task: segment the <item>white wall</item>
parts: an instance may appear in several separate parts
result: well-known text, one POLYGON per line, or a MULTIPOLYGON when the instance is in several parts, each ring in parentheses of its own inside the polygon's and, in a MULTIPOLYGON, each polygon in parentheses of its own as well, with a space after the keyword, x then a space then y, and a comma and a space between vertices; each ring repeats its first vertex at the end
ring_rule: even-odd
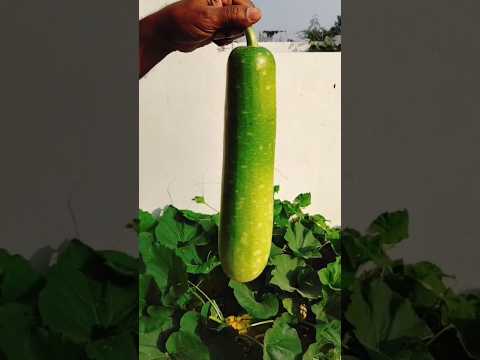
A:
MULTIPOLYGON (((171 203, 178 207, 206 210, 190 201, 193 196, 203 194, 211 205, 219 209, 221 173, 226 64, 229 51, 219 51, 216 46, 211 45, 189 54, 175 53, 170 55, 140 81, 140 172, 140 192, 139 204, 141 208, 151 210, 171 203)), ((340 224, 341 180, 341 58, 339 53, 298 53, 274 52, 277 63, 277 128, 276 183, 281 184, 281 198, 292 198, 300 192, 312 192, 313 204, 309 210, 322 213, 335 224, 340 224)))
POLYGON ((169 4, 176 2, 178 0, 139 0, 139 18, 142 18, 160 9, 169 4))

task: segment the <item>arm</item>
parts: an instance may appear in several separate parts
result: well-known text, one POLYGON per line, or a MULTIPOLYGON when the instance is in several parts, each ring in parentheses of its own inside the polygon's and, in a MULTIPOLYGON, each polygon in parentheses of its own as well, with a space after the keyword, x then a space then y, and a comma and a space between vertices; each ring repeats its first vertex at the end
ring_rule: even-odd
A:
POLYGON ((174 50, 162 35, 161 31, 158 30, 162 28, 161 24, 164 18, 163 13, 160 11, 144 18, 140 21, 139 34, 139 78, 143 77, 147 72, 174 50))
POLYGON ((261 17, 261 11, 254 7, 250 0, 183 0, 172 4, 142 19, 139 25, 139 78, 143 77, 146 73, 169 54, 174 51, 190 52, 211 42, 221 45, 225 45, 242 36, 245 29, 258 21, 261 17))

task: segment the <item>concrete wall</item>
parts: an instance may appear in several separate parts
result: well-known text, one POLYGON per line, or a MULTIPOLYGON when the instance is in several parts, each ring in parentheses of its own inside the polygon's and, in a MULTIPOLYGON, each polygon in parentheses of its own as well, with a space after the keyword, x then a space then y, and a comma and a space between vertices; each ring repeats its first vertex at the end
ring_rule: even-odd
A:
MULTIPOLYGON (((216 46, 211 45, 189 54, 177 53, 170 55, 140 81, 140 104, 139 113, 140 143, 140 180, 139 204, 141 208, 151 210, 172 203, 179 207, 206 210, 190 201, 194 195, 204 195, 212 207, 219 208, 221 175, 226 62, 230 51, 219 51, 216 46)), ((335 224, 340 224, 341 180, 341 53, 291 53, 273 50, 277 63, 277 95, 278 117, 277 124, 276 183, 281 184, 281 198, 292 198, 300 192, 311 192, 313 201, 310 211, 321 212, 335 224)))
POLYGON ((139 18, 142 18, 158 10, 167 5, 176 1, 177 0, 139 0, 139 18))

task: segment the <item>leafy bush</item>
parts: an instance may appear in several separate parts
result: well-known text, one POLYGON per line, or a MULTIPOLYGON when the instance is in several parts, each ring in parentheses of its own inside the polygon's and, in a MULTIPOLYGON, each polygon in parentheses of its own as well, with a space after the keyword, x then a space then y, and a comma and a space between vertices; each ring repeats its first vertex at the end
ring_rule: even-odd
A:
MULTIPOLYGON (((217 248, 218 214, 203 214, 167 206, 158 217, 142 211, 136 224, 144 270, 140 275, 140 356, 142 360, 163 358, 186 359, 242 359, 291 360, 301 358, 314 360, 321 354, 326 359, 340 359, 340 315, 341 269, 339 250, 340 231, 329 226, 325 218, 319 215, 308 215, 302 210, 310 204, 310 194, 301 194, 292 201, 275 200, 273 236, 273 244, 268 266, 259 278, 247 285, 229 279, 223 274, 218 258, 217 248)), ((203 197, 196 197, 196 202, 205 203, 203 197)))
MULTIPOLYGON (((301 194, 292 201, 275 200, 273 244, 268 265, 263 274, 251 283, 243 284, 227 279, 221 270, 217 252, 218 214, 204 214, 168 206, 157 215, 142 211, 132 225, 138 233, 140 260, 116 251, 96 251, 74 239, 58 252, 46 271, 38 272, 22 257, 0 249, 0 360, 80 359, 106 360, 131 359, 152 360, 263 359, 267 360, 362 359, 384 360, 425 359, 480 359, 480 297, 473 294, 456 294, 443 282, 447 276, 436 265, 426 262, 407 264, 390 258, 386 251, 408 237, 408 213, 404 211, 382 214, 362 233, 352 229, 333 229, 323 216, 306 214, 305 209, 311 202, 310 194, 301 194)), ((202 197, 196 197, 197 202, 206 204, 202 197)))
POLYGON ((337 18, 333 26, 328 30, 321 25, 318 16, 314 16, 311 20, 308 28, 304 30, 299 32, 299 36, 309 42, 309 52, 332 52, 341 51, 341 43, 337 43, 335 40, 337 36, 341 36, 341 26, 342 28, 341 16, 337 16, 337 18))
POLYGON ((408 228, 409 220, 407 210, 390 213, 385 213, 380 216, 370 225, 365 234, 349 229, 342 230, 342 263, 343 279, 342 334, 345 359, 399 360, 404 359, 480 359, 480 296, 472 294, 457 294, 445 284, 444 279, 452 276, 444 274, 438 266, 426 261, 413 264, 406 264, 401 260, 391 260, 386 251, 408 237, 408 228))
POLYGON ((112 251, 95 251, 77 240, 72 240, 57 254, 57 258, 44 273, 35 271, 27 260, 20 256, 10 254, 4 250, 0 250, 0 360, 42 360, 61 359, 84 360, 135 359, 137 355, 138 333, 138 269, 139 261, 123 253, 112 251))
MULTIPOLYGON (((434 264, 425 262, 409 265, 390 259, 386 251, 408 237, 408 213, 404 211, 382 214, 370 225, 365 234, 351 229, 340 230, 331 227, 323 216, 306 214, 305 209, 311 202, 310 194, 301 194, 292 201, 275 200, 272 250, 267 268, 259 278, 249 284, 241 284, 226 278, 219 265, 217 247, 218 214, 202 214, 169 206, 157 217, 142 211, 137 224, 144 270, 140 276, 140 356, 142 360, 165 359, 262 359, 266 360, 361 359, 385 360, 422 359, 468 359, 480 358, 478 342, 480 298, 474 295, 457 295, 442 282, 446 275, 434 264)), ((205 203, 204 197, 196 197, 196 202, 205 203)))

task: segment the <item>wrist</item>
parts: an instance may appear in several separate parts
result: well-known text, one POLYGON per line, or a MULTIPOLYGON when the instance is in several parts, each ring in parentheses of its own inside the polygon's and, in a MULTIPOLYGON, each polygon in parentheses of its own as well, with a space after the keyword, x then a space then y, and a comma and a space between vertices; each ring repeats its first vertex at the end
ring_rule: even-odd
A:
POLYGON ((140 20, 139 29, 139 50, 140 72, 140 77, 141 77, 169 54, 175 50, 168 39, 167 35, 164 31, 167 13, 163 9, 140 20))

